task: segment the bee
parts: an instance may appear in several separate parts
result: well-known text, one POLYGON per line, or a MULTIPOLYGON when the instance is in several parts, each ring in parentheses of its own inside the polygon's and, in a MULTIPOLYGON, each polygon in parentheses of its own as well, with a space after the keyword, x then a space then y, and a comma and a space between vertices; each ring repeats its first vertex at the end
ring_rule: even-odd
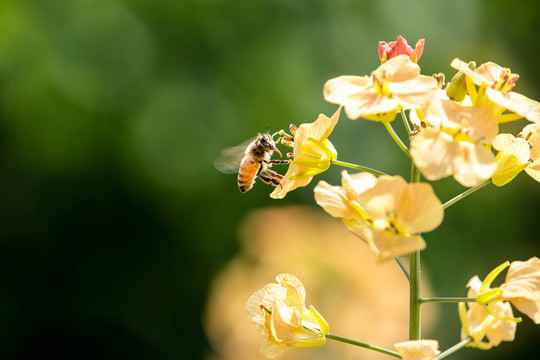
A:
POLYGON ((222 156, 217 159, 215 163, 216 168, 224 173, 238 172, 237 180, 239 189, 243 194, 252 188, 256 178, 259 177, 263 182, 275 186, 279 186, 283 176, 270 169, 273 164, 288 164, 290 160, 280 160, 270 159, 275 150, 282 157, 281 153, 277 148, 273 138, 279 133, 270 134, 268 127, 266 133, 259 133, 257 137, 246 146, 239 146, 226 149, 222 152, 222 156))

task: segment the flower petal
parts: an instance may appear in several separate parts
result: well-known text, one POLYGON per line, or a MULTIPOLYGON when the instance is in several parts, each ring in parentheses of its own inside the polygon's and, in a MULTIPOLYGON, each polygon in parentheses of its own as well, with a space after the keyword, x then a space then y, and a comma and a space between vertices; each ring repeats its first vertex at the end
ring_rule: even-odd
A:
POLYGON ((409 341, 398 343, 394 345, 397 351, 401 356, 402 360, 430 360, 434 359, 440 352, 438 349, 439 346, 437 340, 415 340, 413 341, 409 341))
POLYGON ((418 235, 412 236, 406 236, 400 235, 387 231, 368 226, 350 228, 351 231, 367 242, 372 250, 377 256, 377 263, 383 263, 395 257, 404 255, 424 249, 426 245, 422 237, 418 235))
POLYGON ((418 233, 431 231, 437 227, 442 223, 444 212, 440 201, 435 194, 431 185, 424 183, 414 183, 408 185, 407 192, 407 196, 403 198, 402 202, 399 206, 398 210, 399 214, 399 223, 412 233, 418 233))
POLYGON ((525 262, 517 261, 512 262, 508 270, 505 283, 500 288, 503 290, 502 297, 511 301, 517 309, 529 316, 536 324, 540 324, 540 258, 534 257, 525 262))

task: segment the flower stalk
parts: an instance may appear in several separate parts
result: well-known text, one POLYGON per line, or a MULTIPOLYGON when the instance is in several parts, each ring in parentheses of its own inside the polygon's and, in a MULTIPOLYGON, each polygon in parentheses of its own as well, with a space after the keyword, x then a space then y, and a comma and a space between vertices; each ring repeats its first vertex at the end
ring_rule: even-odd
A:
POLYGON ((367 167, 350 163, 345 162, 337 160, 338 159, 331 159, 330 162, 333 165, 337 165, 353 169, 370 173, 376 176, 386 175, 386 174, 380 171, 367 167))
POLYGON ((407 147, 399 137, 391 125, 390 122, 384 122, 384 125, 390 135, 395 142, 406 155, 410 158, 411 158, 411 156, 407 147))
POLYGON ((438 355, 435 359, 442 359, 452 354, 461 349, 471 342, 472 341, 473 341, 472 337, 467 337, 467 338, 458 343, 445 351, 438 355))
POLYGON ((489 179, 478 185, 468 189, 467 190, 451 199, 442 205, 443 209, 445 209, 456 203, 471 194, 491 183, 491 179, 489 179))
POLYGON ((392 356, 397 358, 401 358, 401 356, 396 352, 376 346, 361 342, 337 335, 330 333, 329 332, 326 336, 327 339, 331 339, 345 343, 361 347, 381 353, 392 356))

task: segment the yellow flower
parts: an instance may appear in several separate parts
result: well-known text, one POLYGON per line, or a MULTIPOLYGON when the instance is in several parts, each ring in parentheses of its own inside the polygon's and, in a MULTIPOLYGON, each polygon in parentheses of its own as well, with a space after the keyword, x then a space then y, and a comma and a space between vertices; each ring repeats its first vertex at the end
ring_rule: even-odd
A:
POLYGON ((507 119, 502 114, 504 110, 508 110, 536 123, 540 122, 540 103, 530 99, 512 90, 519 76, 516 74, 512 74, 510 70, 491 62, 484 63, 475 69, 471 69, 468 64, 461 60, 456 58, 451 62, 451 66, 465 74, 469 83, 467 87, 469 94, 473 99, 474 105, 489 105, 495 112, 501 122, 518 119, 512 116, 507 119), (472 83, 476 84, 479 88, 477 92, 472 83))
POLYGON ((493 148, 499 151, 497 155, 497 168, 492 178, 492 182, 498 186, 502 186, 513 180, 523 169, 534 179, 540 182, 540 142, 536 140, 540 139, 540 126, 536 124, 528 124, 516 138, 510 134, 499 134, 493 142, 493 148))
POLYGON ((498 123, 492 111, 487 106, 465 106, 459 105, 452 101, 435 99, 428 109, 424 120, 430 125, 411 139, 410 153, 416 165, 428 180, 437 180, 452 175, 463 186, 471 187, 477 185, 491 177, 497 166, 494 156, 485 145, 494 139, 498 131, 498 123))
POLYGON ((515 261, 511 263, 505 262, 491 272, 484 281, 477 297, 477 302, 482 305, 487 305, 496 303, 500 301, 508 300, 519 310, 531 318, 536 324, 540 324, 540 259, 536 257, 532 257, 527 262, 515 261), (510 264, 506 277, 505 283, 498 287, 491 290, 489 287, 498 274, 504 270, 510 264))
POLYGON ((405 55, 398 55, 381 65, 369 76, 341 76, 328 80, 324 87, 324 97, 326 101, 344 106, 347 115, 351 120, 361 117, 371 120, 386 122, 392 121, 398 111, 402 109, 425 108, 433 97, 438 86, 437 81, 431 77, 420 75, 420 67, 405 55))
POLYGON ((397 351, 401 356, 402 360, 433 360, 440 352, 438 349, 438 341, 434 340, 417 340, 413 341, 407 341, 399 343, 394 345, 397 351))
POLYGON ((525 168, 525 172, 535 180, 540 182, 540 124, 530 124, 525 126, 518 136, 519 136, 528 141, 530 148, 530 159, 532 162, 525 168))
POLYGON ((285 350, 287 346, 306 347, 319 346, 325 344, 326 336, 329 331, 329 326, 321 315, 311 306, 307 309, 305 305, 305 290, 301 282, 291 274, 281 274, 276 277, 277 283, 268 284, 249 298, 246 307, 249 319, 256 327, 258 331, 266 336, 260 350, 261 354, 270 359, 275 358, 285 350))
MULTIPOLYGON (((494 346, 498 346, 502 341, 513 341, 515 336, 516 326, 516 322, 501 320, 500 316, 509 319, 513 317, 512 308, 508 302, 499 302, 484 306, 476 303, 468 303, 468 310, 463 302, 459 304, 459 314, 462 325, 461 337, 463 341, 471 336, 472 340, 467 346, 487 350, 494 346), (482 340, 487 337, 487 341, 482 340), (491 314, 497 314, 497 317, 491 314)), ((476 298, 479 294, 483 285, 478 276, 474 276, 469 282, 467 288, 469 286, 468 297, 476 298)))
POLYGON ((404 255, 425 248, 425 242, 419 234, 433 230, 442 222, 443 212, 440 202, 429 184, 423 183, 408 184, 404 179, 398 176, 382 176, 377 178, 367 173, 352 175, 343 170, 342 175, 342 186, 332 186, 323 181, 319 182, 314 191, 316 202, 332 216, 342 218, 351 231, 367 242, 372 250, 377 256, 377 262, 383 262, 394 257, 404 255))
POLYGON ((300 187, 308 185, 311 181, 312 177, 328 169, 332 159, 337 159, 337 152, 333 145, 327 138, 333 130, 339 119, 341 107, 329 118, 321 113, 315 122, 306 124, 301 124, 298 128, 291 126, 294 131, 292 135, 283 134, 282 143, 293 147, 293 158, 286 173, 280 183, 281 185, 276 187, 270 196, 275 199, 281 199, 285 197, 288 192, 300 187))

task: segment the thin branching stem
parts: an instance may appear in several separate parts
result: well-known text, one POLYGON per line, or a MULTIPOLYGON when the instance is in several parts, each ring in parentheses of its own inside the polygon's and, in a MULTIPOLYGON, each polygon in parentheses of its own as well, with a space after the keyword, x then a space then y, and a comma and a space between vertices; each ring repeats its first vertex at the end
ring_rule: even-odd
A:
POLYGON ((400 112, 402 118, 404 123, 404 125, 407 131, 407 134, 409 134, 413 131, 412 130, 410 126, 409 122, 405 113, 404 109, 401 109, 400 112))
POLYGON ((410 158, 411 158, 411 156, 406 146, 399 137, 389 122, 384 122, 384 124, 388 132, 391 136, 392 138, 404 153, 410 158))
POLYGON ((460 342, 438 355, 435 359, 442 359, 449 355, 450 355, 459 350, 468 344, 473 340, 472 337, 469 337, 464 340, 460 342))
POLYGON ((431 298, 420 298, 419 301, 421 304, 428 303, 450 303, 471 302, 476 302, 476 298, 460 297, 435 297, 431 298))
POLYGON ((469 195, 482 188, 491 183, 491 179, 489 179, 484 182, 474 187, 470 188, 462 193, 456 196, 442 205, 442 208, 445 209, 461 200, 469 195))
POLYGON ((376 346, 361 342, 330 333, 326 335, 326 338, 331 339, 358 346, 371 350, 379 352, 388 355, 398 358, 402 357, 396 352, 389 350, 376 346))
POLYGON ((332 159, 330 162, 334 165, 337 165, 350 168, 357 170, 368 172, 372 174, 377 176, 386 175, 388 174, 386 174, 377 170, 367 167, 354 164, 341 161, 340 161, 336 159, 332 159))
POLYGON ((410 275, 408 270, 405 265, 399 257, 396 257, 394 258, 397 263, 407 279, 410 283, 410 275))

